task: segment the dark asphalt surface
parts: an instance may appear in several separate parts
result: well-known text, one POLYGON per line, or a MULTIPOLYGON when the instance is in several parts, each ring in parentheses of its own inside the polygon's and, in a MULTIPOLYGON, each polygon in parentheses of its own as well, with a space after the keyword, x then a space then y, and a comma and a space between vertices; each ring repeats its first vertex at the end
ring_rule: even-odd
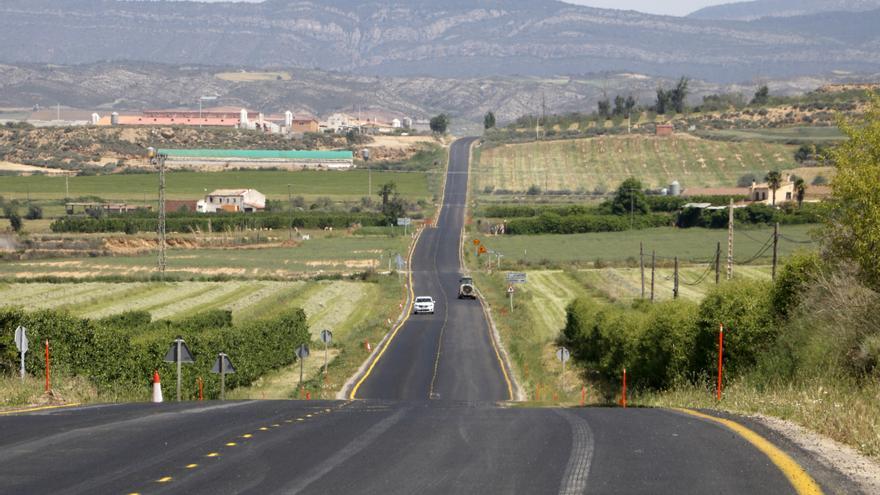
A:
MULTIPOLYGON (((414 255, 416 294, 432 295, 439 301, 436 314, 411 317, 363 385, 356 401, 267 401, 102 405, 0 416, 0 494, 206 493, 295 494, 359 493, 378 494, 519 493, 680 494, 795 494, 793 486, 769 458, 732 430, 711 421, 668 410, 631 408, 531 409, 499 405, 509 393, 478 302, 454 299, 459 267, 457 244, 462 222, 468 141, 454 143, 444 210, 437 230, 426 230, 414 255)), ((857 493, 848 481, 787 442, 741 418, 734 418, 767 438, 794 458, 829 493, 857 493)))
POLYGON ((391 342, 374 369, 358 390, 356 398, 396 400, 417 400, 426 399, 464 401, 491 401, 510 400, 511 394, 495 351, 489 328, 478 301, 457 299, 461 266, 459 249, 467 197, 469 150, 474 139, 460 139, 450 147, 450 160, 442 209, 436 228, 428 228, 423 231, 412 257, 413 289, 415 296, 431 296, 435 301, 435 314, 412 315, 391 342))

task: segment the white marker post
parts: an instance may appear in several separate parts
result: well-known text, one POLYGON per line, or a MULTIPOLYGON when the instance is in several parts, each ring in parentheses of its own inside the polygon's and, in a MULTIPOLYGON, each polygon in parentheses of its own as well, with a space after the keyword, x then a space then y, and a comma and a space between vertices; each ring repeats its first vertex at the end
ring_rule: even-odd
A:
POLYGON ((570 351, 564 347, 560 347, 556 353, 557 359, 561 361, 562 365, 562 388, 564 392, 565 386, 565 366, 566 362, 570 359, 570 351))
POLYGON ((26 327, 18 326, 15 332, 15 343, 17 348, 20 353, 20 370, 21 380, 24 381, 25 373, 25 355, 28 350, 28 346, 29 342, 26 335, 27 330, 26 327))
POLYGON ((328 346, 332 339, 332 332, 329 330, 322 330, 320 336, 325 348, 324 373, 326 375, 328 371, 328 346))

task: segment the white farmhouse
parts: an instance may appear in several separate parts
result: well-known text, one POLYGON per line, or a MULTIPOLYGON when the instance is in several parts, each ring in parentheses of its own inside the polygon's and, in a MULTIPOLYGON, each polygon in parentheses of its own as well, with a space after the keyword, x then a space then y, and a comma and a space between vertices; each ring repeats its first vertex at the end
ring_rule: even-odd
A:
POLYGON ((210 193, 202 200, 197 203, 197 211, 203 213, 211 213, 220 211, 233 212, 253 212, 265 210, 266 197, 261 193, 253 189, 219 189, 210 193))

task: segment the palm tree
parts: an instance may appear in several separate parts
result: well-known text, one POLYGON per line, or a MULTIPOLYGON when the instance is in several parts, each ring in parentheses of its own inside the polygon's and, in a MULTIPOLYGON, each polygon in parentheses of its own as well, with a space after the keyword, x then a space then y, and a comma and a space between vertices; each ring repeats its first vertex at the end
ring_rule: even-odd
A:
POLYGON ((765 178, 768 185, 772 192, 772 205, 775 206, 776 204, 776 191, 781 187, 782 179, 781 173, 778 171, 770 171, 765 178))
POLYGON ((799 208, 801 207, 805 197, 806 189, 806 184, 803 178, 798 177, 795 181, 794 185, 796 193, 796 196, 799 208))

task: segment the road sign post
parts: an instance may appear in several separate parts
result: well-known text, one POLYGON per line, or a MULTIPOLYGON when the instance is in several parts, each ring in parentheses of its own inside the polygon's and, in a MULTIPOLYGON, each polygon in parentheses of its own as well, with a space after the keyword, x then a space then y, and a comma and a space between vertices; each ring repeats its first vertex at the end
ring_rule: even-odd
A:
POLYGON ((508 297, 509 295, 510 307, 510 311, 512 314, 513 310, 514 304, 513 298, 514 300, 515 287, 514 289, 513 285, 509 285, 507 291, 508 297))
POLYGON ((303 381, 303 363, 305 359, 309 356, 310 352, 308 347, 306 344, 302 344, 297 348, 296 353, 298 358, 300 362, 300 369, 299 386, 302 387, 303 381))
POLYGON ((177 401, 181 401, 182 362, 193 363, 194 361, 193 356, 181 336, 174 340, 164 359, 165 362, 175 362, 177 370, 177 401))
POLYGON ((560 347, 556 353, 557 358, 562 364, 562 388, 564 392, 565 386, 565 366, 566 362, 570 359, 570 351, 564 347, 560 347))
POLYGON ((407 217, 399 217, 401 218, 397 218, 397 225, 399 226, 403 226, 404 228, 404 234, 406 237, 407 233, 407 228, 410 224, 411 226, 412 219, 407 217))
POLYGON ((325 376, 328 371, 328 346, 332 339, 332 332, 329 330, 322 330, 320 336, 325 348, 324 371, 325 376))
POLYGON ((16 346, 20 354, 20 371, 21 379, 23 382, 25 375, 25 355, 28 350, 28 346, 29 342, 26 335, 27 331, 27 328, 22 326, 18 326, 15 331, 15 335, 14 337, 16 346))
POLYGON ((211 372, 216 373, 220 375, 221 383, 221 400, 225 400, 225 374, 235 373, 236 371, 227 354, 220 352, 211 372))

